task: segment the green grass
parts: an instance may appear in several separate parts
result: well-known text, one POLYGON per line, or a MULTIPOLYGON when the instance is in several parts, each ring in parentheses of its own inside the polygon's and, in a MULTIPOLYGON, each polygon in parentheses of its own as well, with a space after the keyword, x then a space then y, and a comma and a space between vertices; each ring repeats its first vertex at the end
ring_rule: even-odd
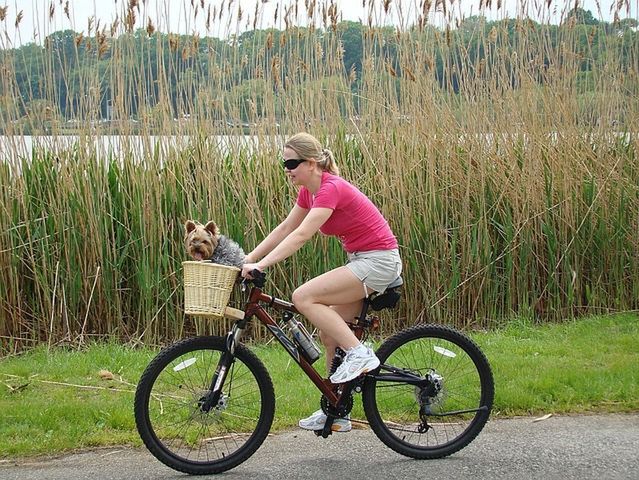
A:
POLYGON ((639 363, 639 325, 637 316, 632 314, 621 314, 616 316, 594 317, 557 324, 534 326, 527 322, 513 323, 503 330, 474 337, 489 357, 493 370, 496 386, 495 410, 497 414, 513 415, 531 413, 625 411, 639 409, 639 373, 636 368, 639 363))
MULTIPOLYGON (((82 350, 37 348, 19 356, 4 358, 0 364, 0 457, 56 453, 73 449, 119 444, 140 445, 132 414, 133 392, 141 373, 156 351, 152 349, 136 349, 114 344, 97 344, 82 350), (115 374, 112 380, 101 379, 100 370, 107 370, 115 374)), ((504 416, 554 413, 615 412, 639 410, 639 317, 635 314, 621 314, 612 316, 593 317, 557 324, 537 326, 525 321, 514 321, 498 331, 471 334, 490 359, 494 373, 496 390, 494 414, 504 416)), ((259 345, 253 349, 267 365, 275 385, 277 399, 274 431, 294 426, 299 418, 317 409, 319 397, 311 383, 304 380, 302 372, 279 347, 259 345)), ((356 398, 354 416, 361 417, 361 402, 356 398)))

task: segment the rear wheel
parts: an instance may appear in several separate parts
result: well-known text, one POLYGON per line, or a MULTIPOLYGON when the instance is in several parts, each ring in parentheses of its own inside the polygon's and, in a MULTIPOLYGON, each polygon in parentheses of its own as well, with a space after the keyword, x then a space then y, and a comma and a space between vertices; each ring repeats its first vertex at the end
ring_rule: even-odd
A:
POLYGON ((389 447, 406 456, 422 459, 440 458, 451 454, 466 446, 479 434, 489 417, 494 395, 493 377, 488 361, 477 345, 462 333, 447 327, 435 325, 420 325, 398 333, 384 342, 376 353, 382 363, 378 374, 366 377, 363 390, 363 403, 368 420, 374 432, 389 447), (410 376, 418 381, 418 385, 396 380, 404 376, 410 376))
POLYGON ((140 435, 150 452, 163 463, 174 469, 191 474, 204 474, 217 473, 233 468, 250 457, 260 446, 269 432, 273 419, 275 401, 273 387, 269 374, 260 360, 244 345, 236 345, 233 361, 230 366, 220 396, 210 408, 204 406, 211 387, 211 382, 225 350, 225 339, 221 337, 196 337, 179 342, 161 351, 145 370, 137 387, 134 406, 136 423, 140 435))

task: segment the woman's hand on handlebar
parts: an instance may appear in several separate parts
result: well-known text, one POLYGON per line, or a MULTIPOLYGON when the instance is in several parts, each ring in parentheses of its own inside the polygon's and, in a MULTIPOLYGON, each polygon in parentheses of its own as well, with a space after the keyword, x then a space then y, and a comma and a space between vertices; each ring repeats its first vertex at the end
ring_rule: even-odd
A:
POLYGON ((263 269, 259 267, 257 263, 245 263, 242 268, 241 275, 243 278, 251 280, 254 278, 251 274, 255 270, 262 272, 263 269))

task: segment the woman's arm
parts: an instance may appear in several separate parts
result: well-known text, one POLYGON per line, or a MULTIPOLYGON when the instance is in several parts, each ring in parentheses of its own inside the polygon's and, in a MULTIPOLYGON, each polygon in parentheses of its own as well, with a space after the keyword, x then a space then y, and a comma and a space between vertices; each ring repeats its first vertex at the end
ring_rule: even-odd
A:
POLYGON ((279 262, 290 256, 300 248, 313 236, 332 214, 334 210, 327 208, 313 208, 305 217, 299 226, 289 234, 266 255, 263 259, 256 263, 245 263, 242 274, 248 274, 255 269, 262 270, 279 262))
POLYGON ((295 204, 287 217, 252 251, 245 257, 245 263, 253 263, 268 254, 279 244, 293 231, 299 227, 309 212, 310 211, 295 204))

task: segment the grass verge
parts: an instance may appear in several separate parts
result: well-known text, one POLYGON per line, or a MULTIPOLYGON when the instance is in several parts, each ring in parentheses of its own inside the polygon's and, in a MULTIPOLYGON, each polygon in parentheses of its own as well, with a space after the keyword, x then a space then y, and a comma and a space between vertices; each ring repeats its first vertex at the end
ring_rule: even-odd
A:
MULTIPOLYGON (((0 458, 57 453, 74 449, 119 444, 140 445, 133 418, 132 408, 135 385, 146 365, 157 352, 153 349, 132 349, 118 344, 96 344, 82 350, 39 347, 22 355, 0 359, 0 458)), ((523 321, 514 321, 498 331, 471 334, 489 358, 494 372, 496 391, 494 414, 505 416, 531 414, 635 411, 639 409, 639 374, 635 366, 639 364, 639 317, 635 314, 620 314, 612 316, 593 317, 556 324, 539 326, 523 321)), ((274 431, 294 426, 298 419, 317 409, 319 397, 313 385, 304 379, 301 371, 279 347, 259 345, 253 349, 267 365, 274 382, 277 398, 274 431)), ((356 399, 353 416, 363 418, 361 402, 356 399)))

